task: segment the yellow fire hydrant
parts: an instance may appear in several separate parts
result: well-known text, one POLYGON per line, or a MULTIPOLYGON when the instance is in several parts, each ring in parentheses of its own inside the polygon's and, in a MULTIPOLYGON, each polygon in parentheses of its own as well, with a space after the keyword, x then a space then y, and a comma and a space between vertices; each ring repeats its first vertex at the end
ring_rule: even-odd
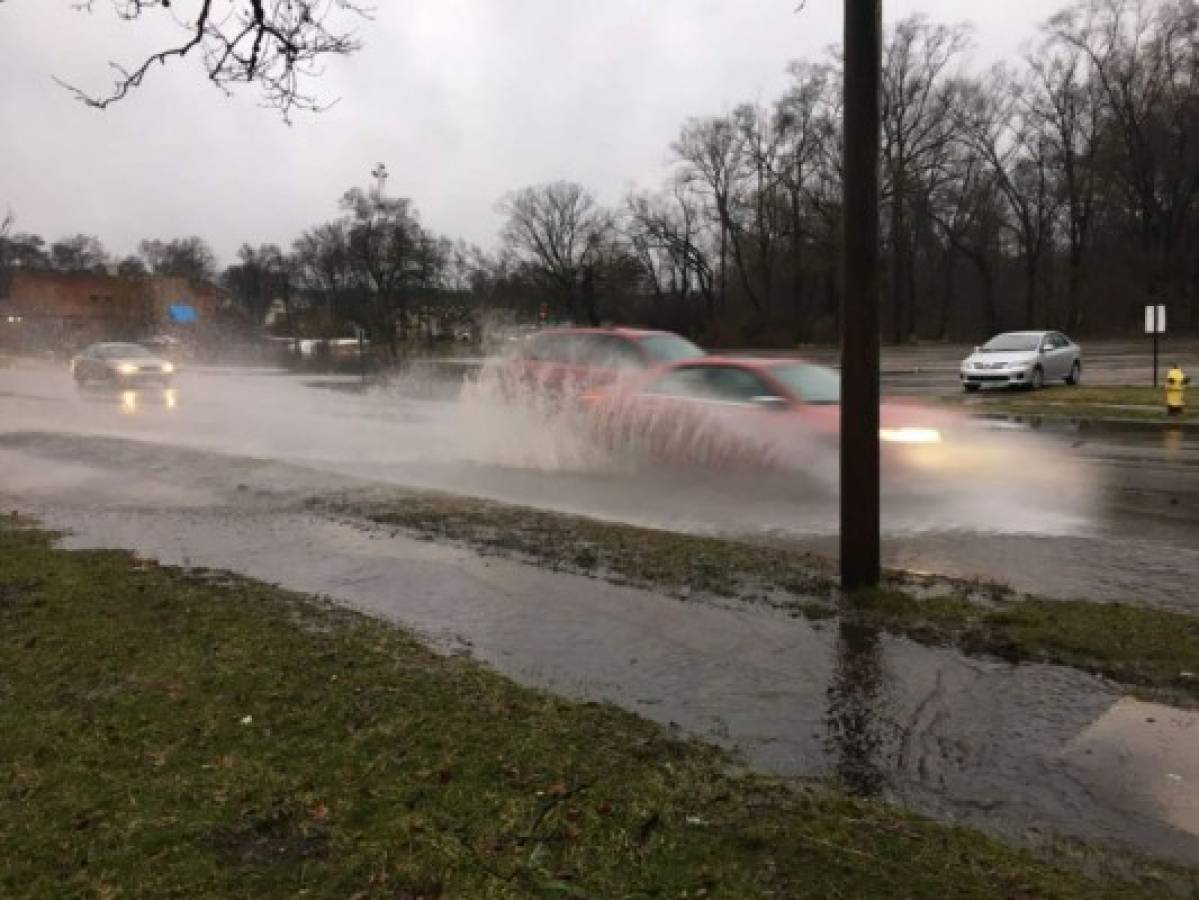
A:
POLYGON ((1168 416, 1179 416, 1183 414, 1185 403, 1185 390, 1190 380, 1178 364, 1173 364, 1167 374, 1165 384, 1165 398, 1168 416))

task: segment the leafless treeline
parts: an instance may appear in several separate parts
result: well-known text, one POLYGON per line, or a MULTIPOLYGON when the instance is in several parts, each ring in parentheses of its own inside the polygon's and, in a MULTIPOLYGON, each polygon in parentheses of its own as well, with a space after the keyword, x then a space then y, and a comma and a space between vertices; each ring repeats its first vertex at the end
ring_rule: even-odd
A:
MULTIPOLYGON (((1058 327, 1081 333, 1119 332, 1134 327, 1142 303, 1169 303, 1177 325, 1199 328, 1199 13, 1193 0, 1082 0, 1048 19, 1022 59, 979 74, 967 68, 971 32, 918 17, 900 22, 890 33, 885 51, 883 109, 884 337, 896 341, 976 336, 1005 327, 1058 327)), ((525 189, 504 200, 506 257, 493 262, 492 290, 528 296, 533 286, 575 320, 636 319, 685 330, 717 342, 773 344, 835 337, 839 305, 841 88, 838 58, 793 64, 789 89, 771 105, 741 105, 728 114, 689 120, 672 146, 675 168, 660 190, 633 194, 619 209, 601 209, 584 188, 567 182, 525 189)))

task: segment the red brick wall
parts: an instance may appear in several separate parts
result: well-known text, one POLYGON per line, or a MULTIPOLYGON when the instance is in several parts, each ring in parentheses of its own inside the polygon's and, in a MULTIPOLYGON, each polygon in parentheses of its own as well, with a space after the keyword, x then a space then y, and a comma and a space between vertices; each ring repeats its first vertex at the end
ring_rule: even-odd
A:
POLYGON ((3 306, 7 314, 21 316, 28 319, 61 319, 145 321, 151 309, 145 283, 141 280, 86 273, 68 273, 18 270, 11 273, 3 306))

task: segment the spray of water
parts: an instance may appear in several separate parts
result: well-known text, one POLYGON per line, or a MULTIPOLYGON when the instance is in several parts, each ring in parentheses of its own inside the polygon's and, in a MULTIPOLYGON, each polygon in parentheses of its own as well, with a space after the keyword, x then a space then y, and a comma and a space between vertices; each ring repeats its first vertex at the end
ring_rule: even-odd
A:
MULTIPOLYGON (((354 477, 475 494, 621 520, 694 530, 826 534, 835 532, 838 461, 836 434, 790 413, 712 405, 703 413, 680 417, 668 406, 581 405, 546 385, 514 381, 504 359, 495 358, 466 380, 454 365, 414 365, 388 381, 366 389, 354 378, 299 378, 259 371, 182 372, 171 401, 142 395, 130 404, 118 393, 76 393, 66 373, 48 368, 6 374, 5 429, 101 434, 298 463, 354 477)), ((884 521, 889 529, 908 532, 952 530, 1067 533, 1092 520, 1098 470, 1079 463, 1060 442, 1025 432, 1003 431, 962 421, 935 446, 890 447, 884 479, 884 521)))

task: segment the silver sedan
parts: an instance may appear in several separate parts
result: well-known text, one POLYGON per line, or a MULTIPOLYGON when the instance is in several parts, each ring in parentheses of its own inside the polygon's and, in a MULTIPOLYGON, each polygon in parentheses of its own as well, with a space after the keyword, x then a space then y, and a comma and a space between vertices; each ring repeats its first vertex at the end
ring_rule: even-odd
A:
POLYGON ((94 344, 86 348, 71 361, 71 371, 76 382, 81 388, 92 382, 123 388, 133 388, 149 386, 169 387, 175 372, 174 364, 156 356, 140 345, 131 343, 108 342, 94 344))
POLYGON ((1082 374, 1082 354, 1080 346, 1062 333, 1054 331, 1024 331, 999 334, 978 348, 960 364, 960 378, 964 391, 976 391, 985 386, 998 387, 1021 387, 1036 390, 1048 382, 1060 380, 1070 385, 1079 384, 1082 374))

